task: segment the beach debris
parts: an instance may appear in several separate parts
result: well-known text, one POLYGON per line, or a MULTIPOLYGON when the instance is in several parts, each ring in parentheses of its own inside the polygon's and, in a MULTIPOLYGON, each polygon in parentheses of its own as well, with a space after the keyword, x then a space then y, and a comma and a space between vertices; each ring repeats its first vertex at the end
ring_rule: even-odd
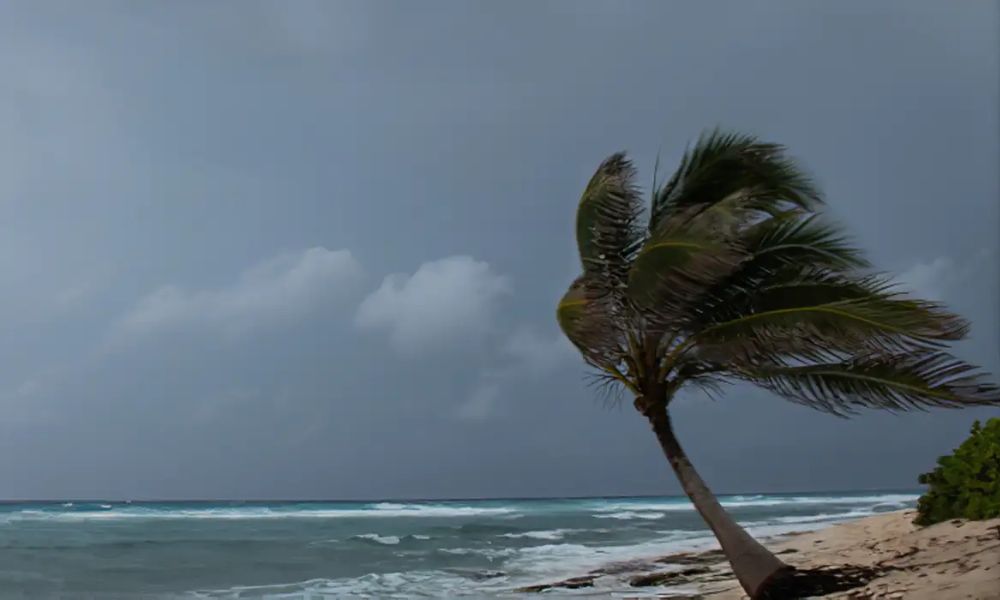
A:
POLYGON ((721 561, 725 560, 725 556, 721 549, 715 549, 697 553, 683 552, 662 557, 656 560, 656 563, 678 565, 704 564, 716 561, 721 561))
POLYGON ((629 585, 633 587, 644 587, 674 585, 687 582, 693 576, 699 575, 711 572, 711 569, 707 567, 693 567, 677 571, 663 571, 640 575, 632 577, 629 581, 629 585))
POLYGON ((519 588, 514 592, 523 593, 533 593, 542 592, 554 589, 576 589, 593 587, 595 576, 583 576, 566 579, 561 581, 550 583, 532 585, 519 588))
POLYGON ((484 580, 496 578, 503 577, 507 575, 504 571, 492 570, 486 570, 484 571, 476 571, 471 574, 471 578, 478 580, 484 580))
POLYGON ((602 575, 616 575, 649 571, 655 569, 655 565, 647 560, 634 560, 632 561, 625 561, 613 563, 597 569, 590 571, 589 575, 601 576, 602 575))

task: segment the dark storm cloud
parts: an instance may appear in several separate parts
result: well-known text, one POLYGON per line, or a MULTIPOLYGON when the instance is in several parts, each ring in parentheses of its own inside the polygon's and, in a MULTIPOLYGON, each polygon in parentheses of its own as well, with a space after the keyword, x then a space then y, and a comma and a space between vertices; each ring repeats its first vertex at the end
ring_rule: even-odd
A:
MULTIPOLYGON (((647 428, 630 410, 604 407, 554 326, 553 305, 577 270, 571 224, 577 196, 598 161, 615 150, 629 149, 649 180, 657 151, 670 166, 699 131, 720 123, 786 143, 824 185, 832 209, 880 265, 923 294, 944 300, 974 321, 973 337, 958 352, 996 372, 998 361, 998 9, 993 3, 884 2, 794 3, 529 2, 303 3, 8 2, 0 12, 0 271, 4 333, 0 340, 0 495, 7 497, 381 497, 654 493, 677 491, 647 428)), ((720 490, 906 486, 960 439, 979 410, 837 420, 742 387, 717 402, 685 396, 676 409, 681 435, 708 479, 720 490)))

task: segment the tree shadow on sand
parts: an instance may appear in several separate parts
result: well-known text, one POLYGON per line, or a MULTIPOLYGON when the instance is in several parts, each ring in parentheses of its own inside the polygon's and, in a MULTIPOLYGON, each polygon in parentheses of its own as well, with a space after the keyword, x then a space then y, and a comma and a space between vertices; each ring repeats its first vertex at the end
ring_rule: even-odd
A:
POLYGON ((867 566, 843 565, 841 566, 828 566, 811 569, 802 569, 792 568, 780 574, 767 589, 767 593, 753 599, 755 600, 791 600, 822 596, 864 587, 873 580, 885 574, 886 569, 867 566))

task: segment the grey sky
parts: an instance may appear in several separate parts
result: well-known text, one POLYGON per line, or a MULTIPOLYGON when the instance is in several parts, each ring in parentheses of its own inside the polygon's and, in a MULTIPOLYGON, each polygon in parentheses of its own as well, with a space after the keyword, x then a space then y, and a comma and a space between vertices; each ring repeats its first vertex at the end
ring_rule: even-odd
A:
MULTIPOLYGON (((605 408, 584 382, 582 365, 556 333, 553 305, 577 270, 571 223, 578 195, 599 160, 615 150, 629 149, 648 182, 658 148, 669 167, 699 130, 720 124, 786 143, 823 184, 832 208, 880 266, 973 319, 973 338, 959 353, 998 372, 999 10, 994 2, 384 2, 23 2, 0 7, 0 497, 424 497, 673 493, 678 491, 646 425, 630 410, 605 408)), ((719 402, 683 397, 676 410, 679 433, 708 480, 720 491, 908 487, 987 410, 836 419, 738 387, 719 402)))

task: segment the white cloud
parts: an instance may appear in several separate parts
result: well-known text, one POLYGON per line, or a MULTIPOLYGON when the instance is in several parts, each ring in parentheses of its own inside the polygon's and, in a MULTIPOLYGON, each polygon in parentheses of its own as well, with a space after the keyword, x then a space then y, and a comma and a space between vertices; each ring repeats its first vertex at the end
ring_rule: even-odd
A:
POLYGON ((976 254, 959 264, 947 256, 938 257, 928 262, 918 262, 903 272, 896 278, 904 290, 920 298, 930 300, 943 301, 951 297, 955 289, 971 280, 991 258, 993 254, 988 250, 984 249, 976 254))
POLYGON ((954 274, 955 264, 949 257, 938 257, 931 261, 916 263, 897 277, 899 281, 906 290, 923 299, 932 300, 941 300, 945 297, 947 284, 954 274))
POLYGON ((496 404, 500 394, 500 389, 498 385, 491 383, 483 383, 476 388, 466 402, 459 406, 457 412, 458 418, 469 421, 481 421, 485 420, 495 412, 496 404))
POLYGON ((189 291, 173 285, 164 286, 143 299, 118 322, 115 334, 116 338, 136 336, 193 325, 220 328, 231 333, 243 332, 256 327, 295 319, 353 291, 362 277, 362 268, 348 250, 331 251, 321 247, 315 247, 296 254, 283 254, 248 269, 234 285, 217 289, 189 291))
POLYGON ((356 324, 363 329, 387 331, 391 345, 399 352, 410 355, 427 350, 433 350, 479 337, 490 332, 497 301, 511 290, 508 279, 493 272, 488 264, 466 256, 454 256, 422 264, 413 275, 396 274, 386 277, 381 286, 362 302, 356 316, 356 324))
POLYGON ((549 336, 543 336, 531 329, 522 327, 516 330, 504 343, 501 349, 503 354, 515 360, 518 367, 526 368, 535 373, 541 373, 548 372, 578 357, 577 351, 563 334, 559 333, 549 336))

